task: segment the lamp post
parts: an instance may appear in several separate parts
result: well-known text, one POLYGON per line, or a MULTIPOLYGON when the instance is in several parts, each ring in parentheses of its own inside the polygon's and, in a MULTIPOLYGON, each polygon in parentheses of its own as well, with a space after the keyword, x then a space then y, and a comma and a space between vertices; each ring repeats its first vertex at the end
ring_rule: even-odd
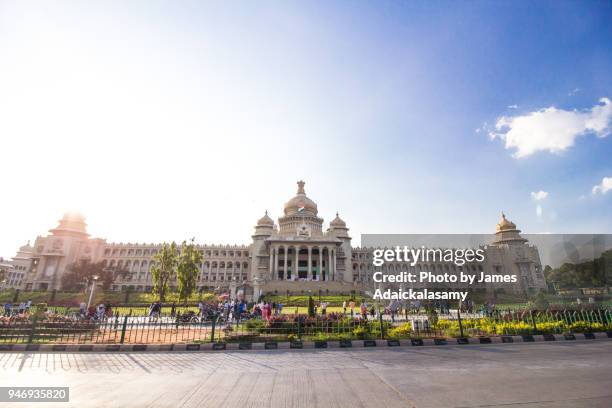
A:
POLYGON ((93 295, 96 283, 99 277, 97 276, 99 275, 93 275, 92 278, 93 280, 88 301, 87 308, 89 311, 93 297, 93 295))

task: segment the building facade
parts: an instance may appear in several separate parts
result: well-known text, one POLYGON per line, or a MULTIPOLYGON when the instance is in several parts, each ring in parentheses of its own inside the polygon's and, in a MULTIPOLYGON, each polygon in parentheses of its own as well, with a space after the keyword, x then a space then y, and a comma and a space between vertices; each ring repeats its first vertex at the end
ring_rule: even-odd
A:
POLYGON ((23 288, 32 270, 33 254, 29 242, 20 248, 15 257, 10 260, 5 260, 0 257, 0 273, 3 277, 0 288, 21 289, 23 288))
MULTIPOLYGON (((370 286, 375 268, 371 262, 373 248, 352 247, 348 225, 337 215, 325 229, 324 219, 319 216, 317 204, 306 195, 304 181, 299 181, 296 195, 285 203, 282 216, 275 222, 267 213, 255 224, 251 245, 198 245, 204 260, 200 266, 197 285, 201 291, 229 291, 244 290, 247 297, 265 293, 304 293, 318 291, 337 293, 362 292, 370 286)), ((156 254, 161 248, 161 244, 110 243, 103 239, 90 237, 87 232, 84 216, 74 213, 66 213, 49 235, 36 237, 33 247, 22 247, 17 257, 28 268, 19 286, 26 290, 46 290, 61 289, 61 278, 71 265, 82 259, 103 263, 108 268, 118 272, 112 290, 148 291, 152 288, 151 269, 156 254)), ((521 237, 519 229, 502 215, 495 234, 494 242, 486 247, 487 255, 484 265, 464 265, 468 269, 482 268, 486 273, 515 274, 521 277, 515 291, 545 288, 538 250, 521 237)), ((428 270, 434 272, 459 272, 455 264, 418 264, 413 267, 399 263, 382 265, 388 271, 428 270)), ((176 276, 169 285, 176 287, 176 276)))

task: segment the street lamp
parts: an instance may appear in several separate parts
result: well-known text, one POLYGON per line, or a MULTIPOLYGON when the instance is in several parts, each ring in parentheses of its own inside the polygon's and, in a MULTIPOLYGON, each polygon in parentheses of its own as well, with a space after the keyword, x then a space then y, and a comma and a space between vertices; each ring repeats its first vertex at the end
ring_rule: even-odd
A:
POLYGON ((87 310, 89 310, 93 297, 94 289, 97 281, 99 277, 98 275, 93 275, 92 278, 93 280, 90 292, 90 294, 87 306, 87 310))

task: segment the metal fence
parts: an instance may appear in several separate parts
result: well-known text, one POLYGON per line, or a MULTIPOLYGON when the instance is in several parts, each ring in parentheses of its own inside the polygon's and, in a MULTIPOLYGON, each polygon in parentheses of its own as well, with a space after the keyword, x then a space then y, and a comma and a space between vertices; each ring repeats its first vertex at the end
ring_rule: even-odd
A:
POLYGON ((82 319, 75 315, 22 318, 5 318, 0 321, 0 343, 115 344, 233 342, 252 342, 304 340, 339 340, 479 336, 601 331, 612 329, 612 311, 608 309, 593 310, 535 311, 495 311, 485 316, 471 316, 467 318, 459 314, 437 315, 417 313, 406 316, 407 320, 393 322, 380 316, 368 319, 354 318, 340 314, 311 317, 304 315, 289 315, 273 316, 269 319, 254 318, 228 321, 221 315, 202 319, 192 315, 189 320, 165 315, 153 317, 137 315, 116 315, 97 320, 82 319))

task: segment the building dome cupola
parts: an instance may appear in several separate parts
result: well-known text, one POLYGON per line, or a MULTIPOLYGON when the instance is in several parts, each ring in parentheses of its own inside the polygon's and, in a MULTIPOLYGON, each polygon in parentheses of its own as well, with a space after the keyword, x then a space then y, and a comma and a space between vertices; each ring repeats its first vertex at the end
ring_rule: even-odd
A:
POLYGON ((255 228, 254 237, 259 236, 269 236, 273 234, 274 228, 274 222, 269 216, 266 209, 264 216, 257 221, 255 228))
POLYGON ((274 226, 274 222, 269 216, 267 210, 266 210, 264 216, 258 220, 257 225, 258 226, 268 226, 272 227, 274 226))
POLYGON ((87 225, 85 222, 85 218, 82 214, 78 212, 72 211, 64 214, 63 218, 59 221, 59 225, 55 228, 49 231, 54 235, 62 235, 81 236, 85 237, 89 236, 86 229, 87 225))
POLYGON ((304 214, 317 215, 318 211, 316 203, 306 196, 304 186, 305 182, 301 180, 297 182, 298 188, 297 195, 288 201, 284 206, 284 215, 304 214))
POLYGON ((346 222, 342 220, 339 216, 338 212, 336 212, 336 217, 330 222, 330 226, 332 227, 341 228, 346 228, 346 222))
POLYGON ((507 244, 524 243, 528 240, 520 236, 520 232, 517 228, 516 224, 508 220, 502 211, 500 222, 496 226, 495 238, 494 239, 494 244, 507 244))
POLYGON ((505 212, 501 212, 501 217, 500 221, 496 226, 496 231, 498 232, 503 231, 507 231, 516 230, 516 224, 515 224, 507 219, 504 213, 505 212))
POLYGON ((329 226, 328 231, 333 233, 336 237, 341 238, 348 238, 348 229, 345 221, 340 218, 337 211, 335 218, 330 222, 329 226))

